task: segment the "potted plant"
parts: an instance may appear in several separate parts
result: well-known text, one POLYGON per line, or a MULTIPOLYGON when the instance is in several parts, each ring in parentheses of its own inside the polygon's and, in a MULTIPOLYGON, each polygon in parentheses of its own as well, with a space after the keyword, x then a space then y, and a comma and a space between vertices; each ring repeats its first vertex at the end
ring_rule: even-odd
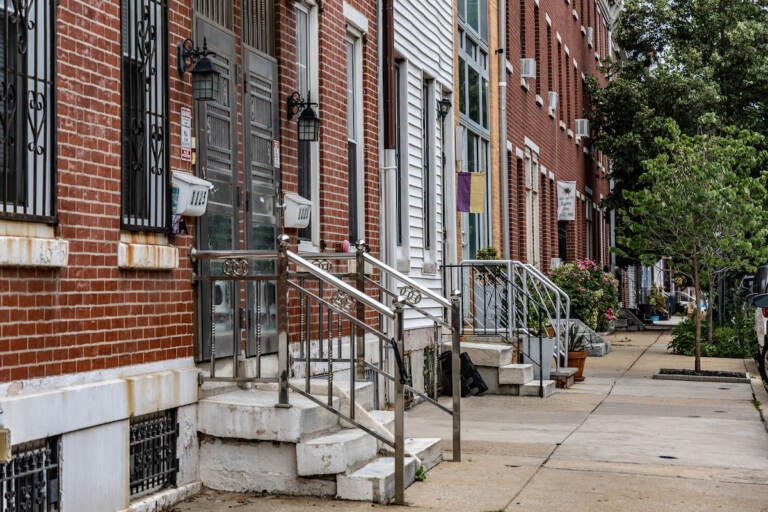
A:
POLYGON ((577 369, 573 379, 577 382, 581 382, 585 380, 583 374, 585 366, 585 362, 587 357, 586 342, 586 336, 580 332, 577 326, 573 324, 568 327, 568 362, 569 366, 577 369))
POLYGON ((658 321, 663 316, 667 316, 666 299, 659 287, 654 284, 652 286, 647 300, 652 312, 651 321, 658 321))

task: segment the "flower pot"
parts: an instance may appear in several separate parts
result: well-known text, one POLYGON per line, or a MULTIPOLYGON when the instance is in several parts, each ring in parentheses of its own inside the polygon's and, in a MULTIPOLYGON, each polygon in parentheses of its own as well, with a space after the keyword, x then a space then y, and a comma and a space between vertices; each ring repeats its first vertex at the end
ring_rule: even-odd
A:
POLYGON ((587 351, 578 351, 576 352, 568 352, 568 363, 569 367, 575 368, 578 370, 574 376, 574 380, 577 382, 585 381, 585 377, 583 375, 585 363, 587 356, 587 351))
POLYGON ((660 319, 659 315, 651 315, 650 319, 651 319, 652 322, 658 322, 660 319))

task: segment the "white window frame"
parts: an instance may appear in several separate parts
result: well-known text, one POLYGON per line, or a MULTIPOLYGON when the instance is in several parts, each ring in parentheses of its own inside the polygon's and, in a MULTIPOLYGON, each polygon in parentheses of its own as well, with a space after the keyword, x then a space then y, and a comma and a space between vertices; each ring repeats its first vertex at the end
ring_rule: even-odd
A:
MULTIPOLYGON (((295 10, 303 10, 307 15, 307 21, 308 29, 307 34, 308 56, 307 68, 308 82, 308 92, 313 102, 319 103, 318 109, 322 109, 322 102, 319 102, 319 83, 318 72, 319 68, 318 17, 318 7, 315 1, 308 0, 295 3, 295 10)), ((310 142, 310 163, 311 167, 310 186, 312 198, 311 211, 310 240, 300 240, 298 248, 299 252, 320 252, 320 170, 319 147, 317 142, 310 142)), ((305 91, 299 91, 302 95, 306 96, 305 91)))
POLYGON ((436 85, 435 80, 430 77, 422 76, 422 131, 426 128, 426 133, 422 133, 422 146, 422 198, 424 211, 423 220, 423 234, 424 240, 423 247, 425 263, 435 263, 437 258, 437 166, 441 165, 437 157, 436 128, 437 120, 436 85), (427 246, 427 238, 431 242, 427 246), (423 97, 426 88, 426 98, 423 97))
POLYGON ((540 178, 539 155, 537 149, 530 146, 526 145, 524 152, 525 189, 526 233, 526 261, 530 264, 540 268, 541 262, 541 228, 540 224, 541 218, 540 212, 541 210, 539 193, 540 183, 540 178))
MULTIPOLYGON (((363 98, 363 90, 362 86, 363 78, 362 72, 363 64, 362 56, 363 50, 362 44, 363 34, 353 26, 348 25, 347 29, 346 44, 352 44, 354 57, 354 65, 353 72, 355 76, 353 94, 355 99, 354 104, 353 121, 356 138, 356 148, 357 166, 356 170, 357 178, 356 182, 357 204, 357 213, 358 239, 365 239, 365 191, 364 160, 365 156, 364 147, 363 98)), ((357 240, 350 240, 352 247, 357 240)))

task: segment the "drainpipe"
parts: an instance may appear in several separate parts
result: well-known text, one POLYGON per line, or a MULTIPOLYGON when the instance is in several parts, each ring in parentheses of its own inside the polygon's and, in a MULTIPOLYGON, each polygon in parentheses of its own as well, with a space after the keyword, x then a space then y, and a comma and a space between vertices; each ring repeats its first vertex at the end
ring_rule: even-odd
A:
POLYGON ((500 44, 498 50, 499 94, 500 138, 499 145, 501 178, 502 228, 502 251, 503 259, 510 260, 510 237, 509 186, 509 174, 507 154, 507 131, 506 127, 507 119, 506 96, 507 92, 506 71, 506 0, 499 0, 499 38, 500 44))

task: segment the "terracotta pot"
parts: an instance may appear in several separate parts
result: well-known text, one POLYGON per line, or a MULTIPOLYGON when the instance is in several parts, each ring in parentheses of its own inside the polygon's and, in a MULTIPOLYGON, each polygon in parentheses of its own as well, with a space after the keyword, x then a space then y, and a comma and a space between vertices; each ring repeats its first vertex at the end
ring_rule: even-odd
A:
POLYGON ((578 351, 576 352, 568 352, 568 363, 569 367, 577 368, 577 372, 574 376, 574 380, 577 382, 581 382, 585 380, 583 373, 587 356, 587 351, 578 351))

